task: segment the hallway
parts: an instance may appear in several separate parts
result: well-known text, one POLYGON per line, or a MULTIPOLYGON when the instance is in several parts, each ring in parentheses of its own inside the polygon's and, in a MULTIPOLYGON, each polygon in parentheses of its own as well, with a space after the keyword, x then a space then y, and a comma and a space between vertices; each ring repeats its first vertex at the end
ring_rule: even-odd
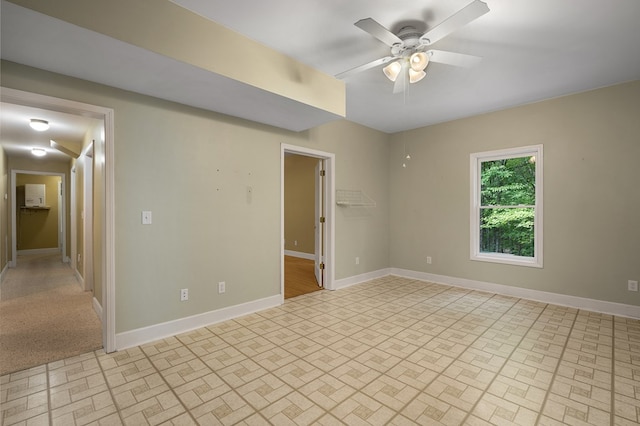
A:
POLYGON ((101 323, 92 306, 93 293, 82 290, 72 270, 68 265, 61 262, 59 253, 49 254, 18 255, 17 267, 8 269, 3 281, 0 285, 0 375, 16 371, 98 349, 102 347, 102 334, 101 323))

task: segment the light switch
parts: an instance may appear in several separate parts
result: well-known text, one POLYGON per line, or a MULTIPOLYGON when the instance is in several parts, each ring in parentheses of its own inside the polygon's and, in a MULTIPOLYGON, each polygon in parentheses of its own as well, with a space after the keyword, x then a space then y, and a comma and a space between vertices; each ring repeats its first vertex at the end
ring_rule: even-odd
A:
POLYGON ((150 211, 142 211, 142 224, 144 225, 148 225, 152 224, 152 212, 150 211))

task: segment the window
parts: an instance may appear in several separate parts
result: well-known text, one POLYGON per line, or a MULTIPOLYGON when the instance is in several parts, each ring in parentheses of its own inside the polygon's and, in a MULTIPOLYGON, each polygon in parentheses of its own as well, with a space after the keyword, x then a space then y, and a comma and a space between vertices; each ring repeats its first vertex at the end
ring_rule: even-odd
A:
POLYGON ((542 267, 542 194, 543 152, 542 145, 471 154, 471 259, 475 260, 538 267, 542 267))

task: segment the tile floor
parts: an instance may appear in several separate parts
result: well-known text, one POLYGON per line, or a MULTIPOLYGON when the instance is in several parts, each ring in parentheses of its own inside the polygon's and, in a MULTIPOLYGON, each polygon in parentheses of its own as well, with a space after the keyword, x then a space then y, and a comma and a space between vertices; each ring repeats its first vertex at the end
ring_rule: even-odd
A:
POLYGON ((1 377, 1 425, 147 425, 241 424, 248 425, 373 425, 377 424, 516 425, 631 425, 640 423, 640 321, 390 276, 334 292, 322 291, 288 300, 282 306, 117 353, 93 352, 1 377))

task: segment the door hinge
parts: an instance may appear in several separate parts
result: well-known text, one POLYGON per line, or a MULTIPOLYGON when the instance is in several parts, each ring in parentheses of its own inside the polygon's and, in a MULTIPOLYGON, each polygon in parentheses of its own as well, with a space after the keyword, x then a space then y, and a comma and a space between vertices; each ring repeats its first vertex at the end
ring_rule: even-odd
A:
POLYGON ((320 263, 319 265, 319 269, 322 270, 326 269, 325 268, 325 264, 324 263, 320 263))
POLYGON ((323 176, 324 178, 325 174, 325 170, 320 170, 320 176, 323 176))
POLYGON ((326 220, 325 217, 320 217, 319 219, 320 223, 325 223, 326 220))

